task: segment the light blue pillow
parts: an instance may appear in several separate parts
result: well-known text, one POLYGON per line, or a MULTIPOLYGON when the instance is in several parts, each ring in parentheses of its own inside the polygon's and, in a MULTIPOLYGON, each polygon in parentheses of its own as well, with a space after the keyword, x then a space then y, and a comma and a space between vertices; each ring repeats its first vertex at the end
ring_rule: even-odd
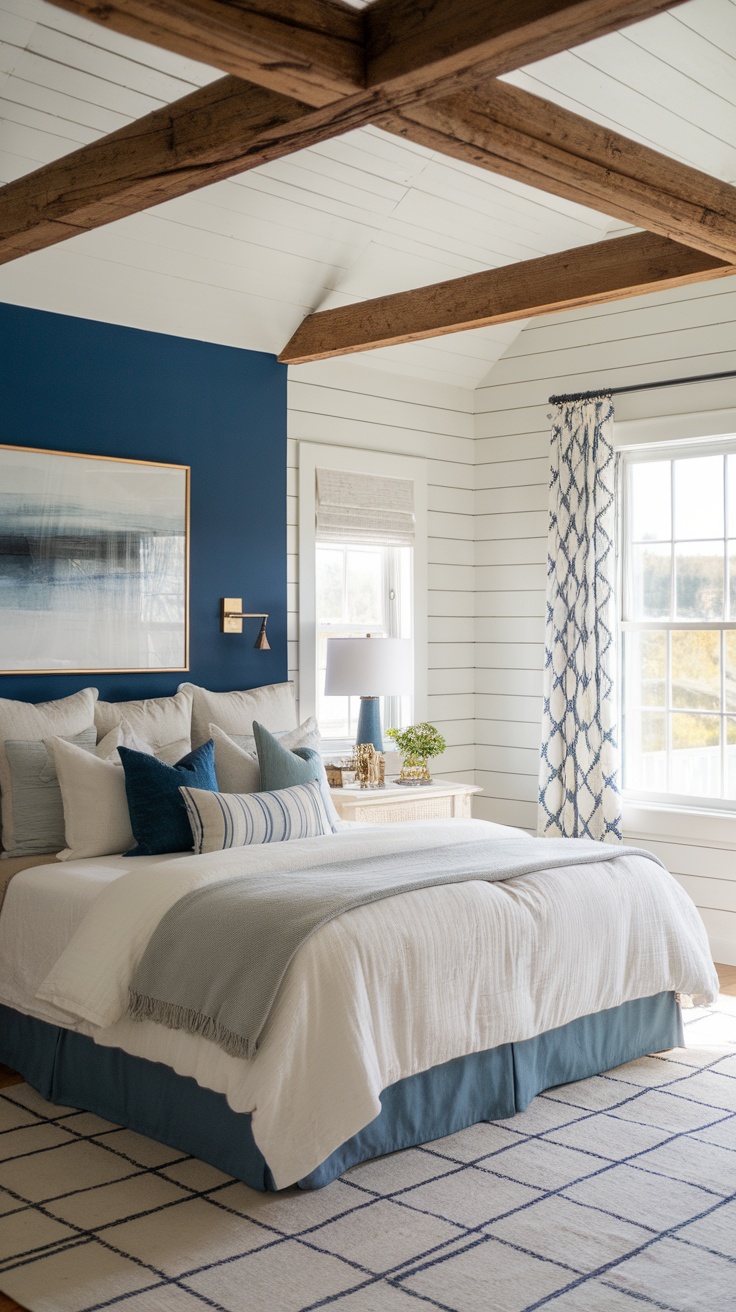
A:
MULTIPOLYGON (((43 741, 6 740, 5 747, 12 783, 12 798, 14 846, 4 856, 21 857, 57 853, 65 847, 65 824, 61 791, 54 762, 43 741)), ((93 725, 73 736, 63 736, 64 740, 94 752, 96 741, 96 729, 93 725)))
POLYGON ((288 841, 331 834, 331 827, 326 813, 318 779, 307 783, 276 791, 245 794, 228 794, 181 786, 179 790, 188 814, 195 853, 199 854, 252 845, 288 841))
POLYGON ((318 752, 310 748, 295 748, 291 750, 283 746, 276 736, 254 720, 253 729, 260 770, 261 790, 270 792, 294 787, 314 780, 319 783, 322 799, 331 828, 335 832, 339 818, 331 798, 324 765, 318 752))

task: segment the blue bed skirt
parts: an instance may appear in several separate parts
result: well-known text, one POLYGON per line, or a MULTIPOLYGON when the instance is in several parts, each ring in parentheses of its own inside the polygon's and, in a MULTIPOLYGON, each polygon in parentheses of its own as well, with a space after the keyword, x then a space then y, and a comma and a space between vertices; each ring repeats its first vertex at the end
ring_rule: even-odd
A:
MULTIPOLYGON (((683 1044, 681 1011, 673 993, 663 993, 580 1018, 529 1040, 462 1057, 398 1081, 381 1094, 382 1111, 376 1119, 340 1147, 298 1184, 305 1189, 322 1187, 357 1162, 436 1139, 483 1120, 506 1118, 526 1108, 537 1093, 553 1086, 585 1078, 647 1054, 683 1044)), ((271 1173, 252 1136, 250 1115, 232 1111, 223 1095, 204 1089, 166 1066, 95 1044, 91 1038, 43 1022, 0 1005, 0 1061, 18 1072, 49 1101, 87 1110, 206 1161, 261 1192, 275 1188, 271 1173)))

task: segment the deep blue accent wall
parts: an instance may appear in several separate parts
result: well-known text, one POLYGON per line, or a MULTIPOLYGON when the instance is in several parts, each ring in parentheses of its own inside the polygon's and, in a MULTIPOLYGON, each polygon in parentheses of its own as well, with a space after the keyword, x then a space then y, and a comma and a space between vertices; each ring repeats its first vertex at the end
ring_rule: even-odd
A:
POLYGON ((218 690, 250 687, 287 679, 286 586, 286 368, 270 355, 0 304, 0 443, 191 465, 190 606, 190 669, 184 673, 0 675, 0 696, 38 701, 65 696, 85 686, 97 686, 102 698, 114 700, 170 694, 185 679, 218 690), (269 652, 254 651, 259 621, 245 621, 242 636, 219 633, 219 598, 242 595, 245 611, 268 611, 269 652))

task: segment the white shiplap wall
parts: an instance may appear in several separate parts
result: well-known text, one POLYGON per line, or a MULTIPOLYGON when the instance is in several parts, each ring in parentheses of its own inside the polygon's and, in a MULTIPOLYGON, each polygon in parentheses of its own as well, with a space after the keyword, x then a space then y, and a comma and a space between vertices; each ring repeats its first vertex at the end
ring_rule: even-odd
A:
MULTIPOLYGON (((736 279, 728 279, 713 289, 703 285, 540 320, 527 326, 476 392, 476 578, 477 589, 476 674, 476 780, 486 791, 477 801, 477 815, 534 829, 536 822, 537 770, 541 710, 550 394, 727 370, 736 366, 736 279)), ((626 839, 645 841, 675 873, 701 910, 717 960, 736 963, 736 819, 701 821, 697 827, 685 819, 630 812, 626 839)), ((618 421, 719 411, 736 407, 736 379, 616 397, 618 421)), ((717 417, 706 428, 711 433, 719 431, 717 417)))
POLYGON ((290 678, 298 675, 298 568, 297 547, 298 501, 298 442, 305 441, 427 458, 428 465, 428 665, 428 717, 445 735, 449 747, 434 772, 473 783, 474 759, 474 479, 473 392, 464 389, 405 378, 349 362, 335 361, 291 368, 288 376, 288 557, 290 678))

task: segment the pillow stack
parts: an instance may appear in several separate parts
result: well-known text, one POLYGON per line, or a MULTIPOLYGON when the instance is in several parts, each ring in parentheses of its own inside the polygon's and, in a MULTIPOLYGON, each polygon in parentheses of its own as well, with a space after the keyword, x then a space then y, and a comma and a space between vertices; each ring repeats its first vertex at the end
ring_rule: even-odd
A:
POLYGON ((3 857, 31 858, 56 853, 61 861, 125 853, 132 856, 193 850, 214 851, 224 847, 315 836, 334 831, 337 821, 319 751, 321 738, 314 718, 297 726, 292 683, 249 690, 220 693, 183 683, 175 696, 124 702, 99 702, 96 689, 87 689, 61 700, 38 704, 0 699, 0 780, 3 857))

